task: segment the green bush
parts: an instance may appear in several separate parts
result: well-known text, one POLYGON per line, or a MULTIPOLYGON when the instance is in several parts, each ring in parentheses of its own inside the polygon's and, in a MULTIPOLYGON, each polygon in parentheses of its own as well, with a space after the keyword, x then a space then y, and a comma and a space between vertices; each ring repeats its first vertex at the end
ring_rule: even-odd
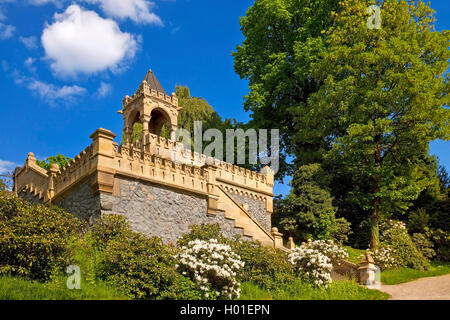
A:
POLYGON ((98 276, 103 280, 114 285, 128 296, 137 299, 195 299, 200 297, 194 283, 178 274, 176 270, 175 248, 164 244, 161 239, 156 237, 148 238, 138 233, 132 231, 124 217, 115 215, 105 215, 93 229, 92 236, 101 251, 101 259, 97 267, 98 276))
POLYGON ((228 241, 234 252, 240 256, 245 265, 242 269, 238 277, 241 282, 252 282, 265 289, 274 289, 281 283, 289 282, 295 280, 294 271, 294 267, 288 262, 286 254, 280 250, 264 246, 259 242, 253 242, 242 240, 238 238, 228 241))
POLYGON ((450 232, 445 231, 441 229, 437 229, 437 230, 428 231, 432 240, 435 244, 436 254, 436 259, 442 261, 450 261, 450 232))
POLYGON ((408 267, 419 270, 427 270, 430 266, 429 262, 416 247, 408 233, 404 224, 398 221, 391 220, 387 221, 384 221, 380 226, 381 241, 392 247, 396 262, 400 266, 408 267))
POLYGON ((37 280, 46 280, 58 270, 65 269, 69 264, 71 256, 70 243, 72 238, 79 237, 85 227, 84 223, 73 215, 57 207, 40 205, 33 205, 20 199, 16 196, 0 192, 0 274, 21 275, 37 280))
POLYGON ((433 244, 424 234, 420 233, 414 233, 411 238, 413 242, 416 247, 422 254, 425 258, 429 259, 433 259, 436 255, 436 253, 433 248, 434 246, 433 244))

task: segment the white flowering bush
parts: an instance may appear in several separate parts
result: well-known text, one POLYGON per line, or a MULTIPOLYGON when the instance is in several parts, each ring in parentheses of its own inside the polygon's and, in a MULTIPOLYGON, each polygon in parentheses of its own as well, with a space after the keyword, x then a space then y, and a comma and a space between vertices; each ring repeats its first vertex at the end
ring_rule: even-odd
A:
POLYGON ((197 285, 207 299, 216 297, 222 299, 228 299, 239 298, 240 294, 240 284, 236 279, 237 272, 244 267, 244 263, 237 254, 234 253, 229 245, 221 244, 215 239, 206 240, 195 240, 188 242, 188 244, 182 247, 176 257, 179 261, 177 268, 183 275, 191 278, 197 285))
POLYGON ((399 266, 398 265, 396 261, 396 257, 395 250, 389 245, 382 244, 379 247, 372 251, 371 250, 367 250, 371 255, 374 260, 375 264, 376 265, 382 270, 384 270, 392 268, 399 266))
POLYGON ((302 245, 302 246, 295 248, 289 253, 288 260, 295 266, 297 271, 302 278, 316 286, 320 287, 322 286, 327 287, 332 282, 331 275, 332 267, 331 259, 317 250, 307 245, 302 245))
POLYGON ((348 254, 346 250, 340 246, 336 244, 331 240, 326 241, 324 240, 317 240, 307 243, 309 244, 305 244, 310 248, 318 251, 330 259, 331 264, 334 266, 339 266, 343 260, 347 258, 348 254))
POLYGON ((388 240, 389 234, 392 230, 396 230, 399 232, 407 233, 407 230, 406 225, 404 222, 396 220, 387 219, 382 221, 381 222, 379 228, 380 237, 380 241, 384 241, 388 240))

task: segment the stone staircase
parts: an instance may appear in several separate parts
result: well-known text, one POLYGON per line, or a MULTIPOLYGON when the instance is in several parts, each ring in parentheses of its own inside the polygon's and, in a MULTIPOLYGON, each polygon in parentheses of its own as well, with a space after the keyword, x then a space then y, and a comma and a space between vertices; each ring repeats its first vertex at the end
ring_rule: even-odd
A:
POLYGON ((260 241, 263 244, 269 246, 273 246, 274 242, 274 238, 269 230, 266 230, 252 215, 221 186, 217 186, 219 193, 218 210, 222 211, 227 219, 234 220, 235 228, 242 229, 244 236, 254 240, 260 241))

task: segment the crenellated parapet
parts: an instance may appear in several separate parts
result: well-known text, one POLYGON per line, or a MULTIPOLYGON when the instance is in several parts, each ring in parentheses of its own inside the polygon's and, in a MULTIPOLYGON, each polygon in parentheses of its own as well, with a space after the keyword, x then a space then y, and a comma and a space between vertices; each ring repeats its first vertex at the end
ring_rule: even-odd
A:
POLYGON ((163 102, 165 102, 175 107, 178 107, 178 98, 174 92, 169 96, 163 92, 159 92, 156 90, 151 88, 145 79, 138 88, 136 92, 131 96, 126 95, 122 101, 124 109, 140 100, 144 98, 149 98, 157 100, 163 102))
POLYGON ((94 165, 92 157, 93 146, 91 145, 84 150, 70 161, 66 166, 60 168, 54 177, 54 189, 55 195, 61 194, 75 184, 82 180, 86 179, 92 172, 94 168, 94 165))

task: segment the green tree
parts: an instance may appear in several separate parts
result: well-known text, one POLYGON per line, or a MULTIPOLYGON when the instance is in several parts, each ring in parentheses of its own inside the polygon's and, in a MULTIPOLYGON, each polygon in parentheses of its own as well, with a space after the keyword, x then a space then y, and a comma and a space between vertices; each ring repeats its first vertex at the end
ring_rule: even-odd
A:
POLYGON ((72 159, 63 155, 58 153, 56 156, 47 157, 46 159, 41 161, 39 160, 36 161, 37 165, 47 170, 47 171, 50 170, 52 164, 57 164, 61 168, 66 166, 72 159))
POLYGON ((450 33, 446 31, 440 33, 434 30, 433 11, 423 1, 389 0, 383 2, 381 8, 382 27, 378 29, 367 28, 368 17, 367 8, 376 2, 361 0, 345 0, 340 2, 340 11, 334 15, 334 25, 325 32, 327 36, 327 49, 316 62, 312 64, 313 78, 322 80, 324 85, 308 99, 308 112, 298 115, 298 123, 308 124, 299 128, 297 141, 307 141, 309 137, 322 137, 329 141, 332 148, 323 152, 325 159, 342 166, 359 181, 364 181, 369 188, 353 191, 363 208, 371 210, 371 247, 376 247, 379 241, 378 223, 380 216, 405 211, 421 192, 436 181, 436 173, 428 168, 433 159, 428 155, 428 143, 436 138, 449 139, 450 110, 445 107, 449 101, 449 82, 445 73, 448 69, 450 33))
POLYGON ((319 59, 319 54, 325 50, 327 45, 324 41, 324 36, 321 31, 329 28, 333 22, 331 12, 338 10, 338 0, 257 0, 248 10, 245 17, 240 20, 241 30, 245 38, 242 44, 233 52, 235 72, 242 78, 249 81, 250 92, 245 98, 244 109, 251 112, 250 126, 258 129, 280 129, 280 147, 283 151, 280 155, 280 169, 277 174, 277 179, 281 181, 285 175, 291 175, 300 165, 318 162, 318 157, 317 151, 327 147, 327 141, 320 137, 316 137, 301 141, 294 141, 296 127, 303 125, 293 116, 302 113, 309 97, 320 88, 321 83, 312 77, 312 64, 319 59), (297 155, 292 165, 289 160, 289 155, 297 155))
POLYGON ((306 240, 311 238, 318 239, 330 239, 331 235, 338 229, 335 220, 335 209, 332 204, 333 199, 328 190, 323 186, 327 184, 328 177, 318 164, 301 166, 296 172, 291 183, 292 187, 291 192, 285 199, 279 199, 276 201, 274 217, 274 224, 279 226, 280 231, 294 237, 298 241, 306 240))

